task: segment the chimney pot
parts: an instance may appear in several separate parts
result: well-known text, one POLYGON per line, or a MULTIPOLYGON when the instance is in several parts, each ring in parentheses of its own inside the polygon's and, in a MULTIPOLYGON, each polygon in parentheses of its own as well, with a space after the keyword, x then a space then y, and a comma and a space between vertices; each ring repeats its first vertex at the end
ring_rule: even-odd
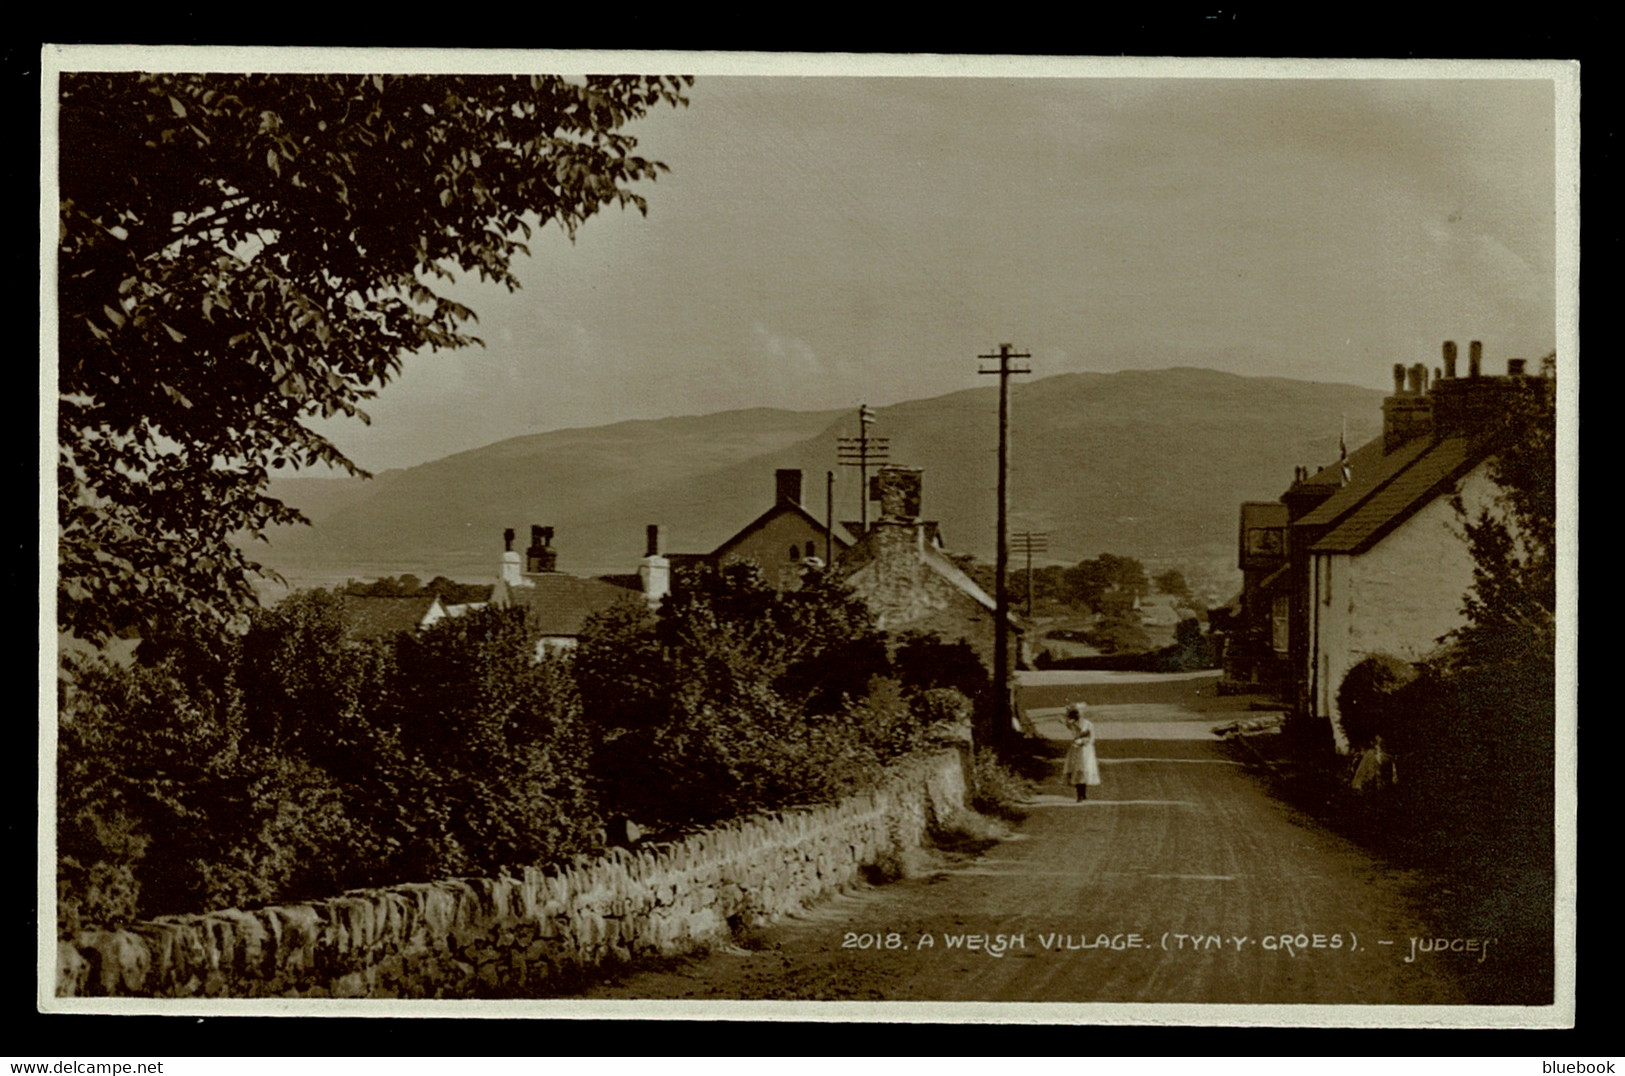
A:
POLYGON ((515 536, 515 530, 512 528, 506 528, 504 531, 504 543, 506 552, 511 552, 515 536))
POLYGON ((1443 377, 1451 379, 1456 378, 1457 346, 1454 341, 1445 341, 1442 348, 1443 358, 1443 377))
POLYGON ((659 524, 648 524, 646 528, 646 556, 656 556, 660 555, 661 536, 659 524))
POLYGON ((1394 394, 1397 395, 1403 394, 1405 390, 1406 370, 1404 365, 1400 363, 1396 363, 1393 367, 1394 394))
POLYGON ((1477 378, 1481 375, 1482 352, 1482 341, 1471 341, 1469 345, 1469 360, 1468 377, 1477 378))
POLYGON ((1425 388, 1426 367, 1421 364, 1414 364, 1409 371, 1409 392, 1414 395, 1421 395, 1425 388))
POLYGON ((1507 370, 1509 376, 1524 376, 1526 369, 1526 360, 1519 358, 1508 359, 1507 370))

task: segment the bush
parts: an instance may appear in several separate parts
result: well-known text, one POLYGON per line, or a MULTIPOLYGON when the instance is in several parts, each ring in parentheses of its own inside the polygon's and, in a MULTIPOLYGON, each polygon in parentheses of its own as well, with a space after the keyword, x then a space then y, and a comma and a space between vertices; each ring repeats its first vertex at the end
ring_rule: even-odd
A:
POLYGON ((881 719, 860 707, 873 674, 885 671, 885 646, 862 604, 833 579, 813 575, 800 590, 779 594, 769 587, 753 564, 731 563, 720 567, 701 565, 683 570, 657 616, 631 602, 589 619, 575 654, 573 670, 593 732, 593 776, 608 814, 635 818, 643 825, 687 826, 825 796, 857 767, 874 764, 874 750, 858 730, 881 719))
POLYGON ((1138 653, 1150 649, 1151 638, 1137 622, 1121 617, 1107 617, 1084 635, 1085 641, 1105 654, 1138 653))
POLYGON ((1338 689, 1337 698, 1343 731, 1352 746, 1359 750, 1371 747, 1379 736, 1390 742, 1392 726, 1403 721, 1398 702, 1401 691, 1418 678, 1417 669, 1407 661, 1387 654, 1373 654, 1356 663, 1347 673, 1338 689))
POLYGON ((923 729, 929 731, 935 728, 955 732, 962 728, 968 729, 974 712, 974 704, 963 692, 952 687, 937 687, 919 691, 913 695, 911 704, 923 729))
POLYGON ((928 720, 929 711, 926 707, 914 705, 897 680, 887 677, 875 677, 869 682, 868 690, 861 699, 848 701, 841 715, 841 723, 849 728, 852 737, 882 763, 887 762, 909 752, 919 745, 928 720))
POLYGON ((1031 782, 1020 776, 999 760, 992 752, 983 750, 976 753, 973 768, 974 787, 971 798, 971 806, 980 813, 1015 821, 1024 817, 1033 789, 1031 782))
POLYGON ((826 800, 852 788, 885 762, 915 747, 927 725, 964 704, 963 695, 920 702, 926 692, 942 683, 942 668, 972 684, 987 679, 971 648, 915 639, 904 648, 913 658, 907 681, 891 678, 886 643, 862 602, 833 576, 811 573, 797 591, 772 591, 753 564, 735 563, 685 569, 656 617, 637 605, 618 607, 589 620, 575 654, 574 671, 595 736, 594 775, 608 814, 633 818, 643 825, 678 827, 702 824, 751 811, 826 800), (927 658, 934 654, 952 658, 931 677, 927 658))
POLYGON ((398 753, 390 761, 385 777, 394 787, 386 841, 398 842, 398 873, 427 877, 472 873, 489 874, 542 862, 583 849, 598 825, 596 806, 587 788, 589 743, 573 681, 563 657, 534 661, 537 636, 522 609, 489 608, 442 621, 429 630, 398 639, 389 705, 381 716, 398 740, 398 753))
POLYGON ((59 726, 57 815, 60 889, 64 892, 59 928, 260 902, 288 894, 313 895, 331 890, 330 864, 343 861, 352 833, 336 788, 326 775, 302 763, 244 745, 241 698, 233 689, 220 694, 185 676, 172 653, 153 666, 123 667, 99 658, 71 665, 59 726))
POLYGON ((894 674, 908 692, 916 694, 939 688, 952 688, 974 702, 990 692, 992 684, 991 675, 973 647, 963 639, 948 643, 934 634, 909 631, 898 637, 893 657, 894 674))
POLYGON ((59 930, 69 933, 89 925, 112 926, 138 918, 321 897, 348 888, 511 868, 544 862, 590 846, 598 817, 587 781, 590 749, 572 676, 562 661, 533 662, 535 637, 520 610, 476 612, 390 646, 346 643, 333 595, 300 595, 258 615, 244 639, 193 637, 183 631, 154 634, 129 668, 99 658, 70 661, 63 670, 58 763, 59 930))

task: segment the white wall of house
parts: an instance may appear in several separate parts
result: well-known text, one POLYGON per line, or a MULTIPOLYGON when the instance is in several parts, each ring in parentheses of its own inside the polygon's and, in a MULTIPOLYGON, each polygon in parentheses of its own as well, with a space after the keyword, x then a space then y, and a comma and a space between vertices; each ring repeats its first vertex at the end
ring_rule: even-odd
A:
MULTIPOLYGON (((1439 497, 1418 511, 1364 554, 1322 554, 1313 557, 1311 633, 1316 715, 1330 719, 1339 752, 1348 750, 1336 703, 1337 690, 1350 668, 1371 653, 1388 653, 1414 662, 1438 649, 1441 637, 1460 626, 1463 598, 1472 582, 1472 563, 1459 518, 1446 497, 1439 497)), ((1482 464, 1461 481, 1462 498, 1471 513, 1492 502, 1495 488, 1482 464)))

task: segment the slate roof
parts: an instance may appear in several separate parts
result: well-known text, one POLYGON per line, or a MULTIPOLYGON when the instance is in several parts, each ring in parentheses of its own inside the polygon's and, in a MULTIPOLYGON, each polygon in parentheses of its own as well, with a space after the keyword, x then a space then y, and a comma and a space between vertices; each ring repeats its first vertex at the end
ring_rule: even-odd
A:
POLYGON ((760 515, 722 543, 710 554, 714 558, 721 557, 731 548, 782 514, 787 513, 798 515, 813 528, 815 533, 821 537, 828 531, 833 537, 838 549, 850 548, 856 541, 843 524, 836 522, 832 528, 826 528, 824 524, 801 505, 787 500, 781 500, 760 515))
POLYGON ((990 596, 972 579, 947 557, 927 541, 921 548, 922 558, 925 563, 987 609, 996 612, 997 604, 994 598, 990 596))
POLYGON ((583 578, 557 572, 547 572, 524 576, 533 586, 497 586, 492 600, 525 607, 533 611, 542 635, 552 637, 569 637, 579 635, 586 619, 628 597, 641 596, 642 592, 595 579, 583 578))
MULTIPOLYGON (((1350 456, 1351 479, 1348 485, 1342 486, 1312 510, 1296 521, 1295 526, 1312 527, 1336 524, 1349 511, 1364 501, 1371 493, 1385 485, 1430 448, 1431 441, 1423 436, 1400 446, 1385 456, 1381 451, 1382 443, 1380 437, 1362 447, 1350 456)), ((1320 485, 1341 482, 1340 464, 1334 463, 1307 480, 1309 484, 1320 485)))
POLYGON ((389 638, 399 633, 413 631, 420 625, 436 599, 432 596, 418 597, 378 597, 345 595, 343 599, 342 612, 347 636, 356 639, 368 639, 389 638))
MULTIPOLYGON (((1380 463, 1384 456, 1382 436, 1378 436, 1353 450, 1348 457, 1351 474, 1351 486, 1362 482, 1362 473, 1371 471, 1373 466, 1380 463)), ((1342 485, 1341 460, 1322 467, 1304 481, 1308 485, 1342 485)))
POLYGON ((1450 437, 1421 445, 1422 451, 1414 453, 1406 464, 1393 472, 1378 488, 1368 491, 1357 503, 1344 511, 1332 529, 1311 546, 1311 552, 1319 554, 1362 554, 1422 507, 1448 492, 1456 482, 1486 457, 1487 453, 1467 437, 1450 437))
MULTIPOLYGON (((913 547, 921 562, 988 611, 996 613, 997 605, 995 600, 943 552, 927 541, 921 540, 913 547)), ((843 578, 852 575, 875 559, 872 545, 877 531, 872 530, 859 542, 850 553, 839 561, 838 570, 843 578)), ((1008 615, 1011 627, 1018 632, 1024 630, 1013 610, 1008 615)), ((915 527, 923 531, 928 524, 918 522, 915 527)))

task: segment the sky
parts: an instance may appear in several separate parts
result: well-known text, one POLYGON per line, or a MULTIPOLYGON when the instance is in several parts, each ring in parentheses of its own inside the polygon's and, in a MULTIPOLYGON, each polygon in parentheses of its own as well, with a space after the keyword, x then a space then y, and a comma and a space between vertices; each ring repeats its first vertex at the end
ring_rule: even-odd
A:
POLYGON ((572 244, 557 227, 539 234, 518 266, 519 292, 460 282, 453 294, 476 309, 486 347, 414 357, 369 406, 371 427, 347 419, 318 427, 365 468, 386 470, 542 430, 760 406, 813 410, 884 404, 988 385, 976 357, 1007 342, 1030 354, 1033 375, 1186 366, 1386 388, 1394 362, 1438 364, 1442 340, 1483 340, 1487 371, 1503 371, 1506 357, 1539 358, 1559 344, 1558 111, 1550 67, 1496 69, 1543 78, 1206 78, 1209 67, 1160 68, 1163 77, 1096 77, 1085 63, 1070 77, 708 75, 701 65, 686 108, 661 108, 629 126, 642 155, 666 162, 671 172, 639 187, 649 212, 611 210, 586 222, 572 244))

